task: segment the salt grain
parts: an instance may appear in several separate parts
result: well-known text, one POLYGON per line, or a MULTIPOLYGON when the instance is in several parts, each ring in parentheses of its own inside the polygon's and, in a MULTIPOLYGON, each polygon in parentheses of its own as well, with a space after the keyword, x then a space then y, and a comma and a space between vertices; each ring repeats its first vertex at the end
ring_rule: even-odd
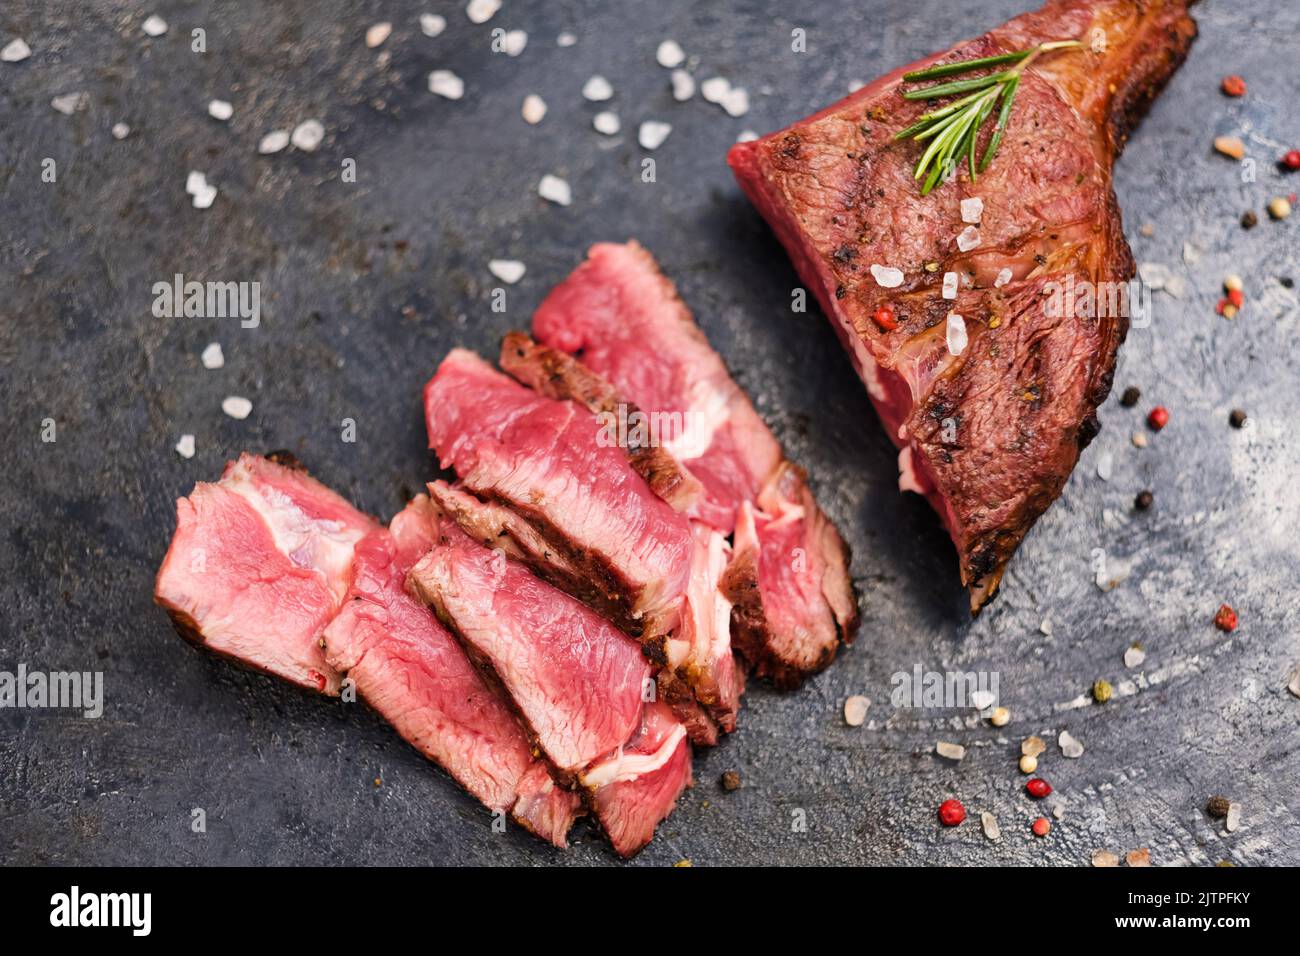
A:
POLYGON ((27 43, 21 38, 16 38, 6 45, 0 52, 0 62, 15 63, 23 61, 31 55, 31 50, 27 43))
POLYGON ((471 22, 478 24, 484 23, 491 19, 499 10, 501 6, 501 0, 470 0, 466 8, 467 15, 471 22))
POLYGON ((506 32, 501 38, 501 46, 502 52, 511 57, 517 57, 522 53, 527 44, 527 32, 517 29, 506 32))
POLYGON ((217 342, 213 342, 206 346, 201 354, 201 361, 205 369, 213 370, 222 368, 224 365, 224 357, 222 346, 217 342))
POLYGON ((538 192, 541 197, 562 206, 567 206, 571 203, 572 195, 569 183, 562 178, 549 174, 545 174, 539 183, 538 192))
POLYGON ((967 347, 968 341, 967 332, 963 317, 956 313, 948 313, 946 325, 946 342, 949 353, 954 356, 960 356, 967 347))
POLYGON ((962 760, 966 755, 966 749, 964 746, 944 741, 936 742, 935 748, 938 755, 943 758, 958 761, 962 760))
POLYGON ((694 95, 696 86, 693 78, 685 69, 674 69, 671 75, 672 94, 675 101, 682 102, 688 100, 694 95))
POLYGON ((1229 833, 1236 831, 1239 827, 1241 822, 1242 808, 1241 804, 1234 802, 1230 804, 1225 821, 1225 830, 1229 833))
POLYGON ((738 135, 736 142, 741 143, 749 142, 757 140, 759 138, 759 134, 752 130, 744 130, 738 135))
POLYGON ((611 136, 617 134, 621 128, 621 123, 617 114, 611 111, 603 111, 593 116, 593 127, 602 134, 611 136))
POLYGON ((958 235, 956 239, 956 244, 959 250, 963 252, 971 251, 979 246, 981 241, 979 231, 975 226, 967 226, 958 235))
POLYGON ((1131 437, 1131 441, 1134 446, 1141 449, 1148 447, 1148 439, 1145 433, 1141 432, 1134 432, 1131 437))
POLYGON ((1113 465, 1114 459, 1112 453, 1105 451, 1098 454, 1096 472, 1098 477, 1104 481, 1110 481, 1113 471, 1113 465))
POLYGON ((489 271, 500 280, 508 284, 515 284, 522 278, 526 270, 525 264, 517 260, 494 259, 489 261, 488 266, 489 271))
POLYGON ((369 48, 373 49, 378 47, 386 41, 392 32, 392 24, 389 22, 381 22, 375 24, 368 28, 365 35, 365 45, 369 48))
POLYGON ((861 726, 864 722, 871 703, 869 699, 860 695, 853 695, 846 699, 843 706, 844 719, 847 725, 854 727, 861 726))
POLYGON ((1023 740, 1021 746, 1021 753, 1025 756, 1036 757, 1046 751, 1046 745, 1040 737, 1036 736, 1030 736, 1023 740))
POLYGON ((65 115, 70 115, 85 107, 85 96, 81 91, 57 96, 51 100, 51 105, 56 111, 65 115))
POLYGON ((969 698, 971 705, 978 710, 985 710, 995 704, 997 700, 996 694, 991 691, 985 690, 976 690, 971 693, 969 698))
POLYGON ((314 152, 323 140, 325 133, 323 125, 315 119, 311 119, 304 122, 295 128, 291 136, 291 142, 297 148, 305 152, 314 152))
POLYGON ((566 31, 559 34, 556 40, 557 46, 562 47, 570 47, 576 44, 577 38, 573 33, 566 31))
POLYGON ((547 113, 547 105, 540 95, 530 94, 524 98, 521 112, 524 120, 531 125, 535 125, 541 122, 547 113))
POLYGON ((743 88, 733 87, 723 98, 721 105, 728 114, 733 117, 739 117, 745 115, 749 109, 749 99, 747 91, 743 88))
POLYGON ((237 420, 244 420, 250 415, 253 407, 251 401, 246 398, 237 396, 229 396, 222 401, 222 409, 225 414, 237 420))
POLYGON ((204 173, 197 171, 190 171, 187 175, 185 190, 188 194, 193 195, 201 191, 207 187, 206 177, 204 173))
POLYGON ((130 133, 130 128, 126 123, 118 122, 111 129, 111 133, 116 140, 124 140, 130 133))
POLYGON ((461 99, 464 94, 464 81, 450 70, 433 70, 428 77, 428 87, 431 92, 448 99, 455 100, 461 99))
POLYGON ((1300 698, 1300 665, 1298 665, 1292 674, 1287 687, 1288 691, 1296 698, 1300 698))
POLYGON ((1139 667, 1144 663, 1146 656, 1145 652, 1142 648, 1135 645, 1126 649, 1123 659, 1126 667, 1131 669, 1139 667))
POLYGON ((216 187, 210 185, 199 191, 193 194, 192 201, 193 208, 202 209, 206 209, 211 207, 218 193, 216 187))
POLYGON ((444 17, 434 14, 425 13, 420 15, 419 20, 420 26, 424 35, 428 37, 435 37, 441 34, 446 28, 446 21, 444 17))
POLYGON ((662 145, 672 131, 672 125, 665 122, 649 120, 641 123, 638 133, 638 141, 645 150, 653 150, 662 145))
POLYGON ((660 43, 656 52, 656 60, 662 66, 670 69, 678 67, 685 61, 685 55, 680 45, 675 40, 665 40, 660 43))
POLYGON ((948 272, 944 274, 942 285, 942 297, 947 300, 953 300, 956 298, 958 289, 958 276, 956 272, 948 272))
POLYGON ((1067 731, 1062 730, 1058 736, 1058 745, 1064 757, 1071 759, 1078 759, 1084 752, 1084 746, 1067 731))
POLYGON ((730 81, 721 77, 714 77, 704 81, 700 86, 701 94, 706 101, 715 104, 721 104, 731 89, 730 81))
POLYGON ((195 436, 192 434, 182 434, 173 449, 183 458, 190 459, 195 455, 195 436))
POLYGON ((869 268, 874 280, 881 288, 895 288, 901 285, 904 279, 904 275, 902 271, 896 268, 872 264, 869 268))
POLYGON ((232 104, 225 100, 214 99, 209 102, 208 107, 208 112, 211 117, 220 121, 228 121, 233 115, 233 108, 232 104))
POLYGON ((1093 867, 1104 868, 1117 867, 1119 863, 1119 859, 1118 855, 1111 851, 1103 849, 1093 850, 1091 857, 1091 863, 1093 867))
POLYGON ((150 37, 156 37, 165 34, 169 28, 167 23, 159 16, 155 14, 147 18, 142 25, 143 32, 150 37))
POLYGON ((267 155, 280 152, 288 146, 291 133, 287 130, 275 130, 263 136, 258 145, 259 154, 267 155))
POLYGON ((976 224, 980 223, 984 206, 982 198, 978 197, 964 198, 960 202, 961 220, 966 223, 976 224))
POLYGON ((603 102, 609 100, 613 94, 613 89, 609 82, 601 75, 594 75, 587 80, 582 89, 582 94, 585 99, 594 102, 603 102))
POLYGON ((1011 281, 1013 275, 1011 269, 1007 268, 1003 268, 999 272, 994 282, 994 287, 999 288, 1003 287, 1011 281))
POLYGON ((982 830, 987 839, 995 842, 1001 839, 1000 829, 996 819, 993 814, 987 811, 982 811, 980 815, 982 830))

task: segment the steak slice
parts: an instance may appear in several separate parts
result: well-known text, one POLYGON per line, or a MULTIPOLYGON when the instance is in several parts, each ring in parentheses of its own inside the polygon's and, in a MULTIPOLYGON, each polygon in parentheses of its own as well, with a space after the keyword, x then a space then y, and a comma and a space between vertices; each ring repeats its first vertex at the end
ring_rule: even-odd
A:
MULTIPOLYGON (((924 494, 941 516, 954 542, 973 614, 994 596, 1007 562, 1030 527, 1061 491, 1081 452, 1099 428, 1094 411, 1109 393, 1117 349, 1127 333, 1127 309, 1080 310, 1076 317, 1051 306, 1053 290, 1086 284, 1109 294, 1135 274, 1111 183, 1111 167, 1131 129, 1186 55, 1197 30, 1185 0, 1053 0, 1040 10, 883 77, 834 105, 777 133, 732 147, 727 160, 745 192, 768 221, 838 331, 900 456, 900 487, 924 494), (1072 37, 1085 48, 1042 56, 1024 73, 1000 150, 975 183, 962 165, 953 180, 923 197, 912 175, 923 145, 891 138, 933 106, 900 97, 903 72, 939 63, 993 55, 1072 37), (963 198, 983 201, 977 246, 958 247, 963 198), (949 313, 963 317, 968 343, 946 344, 949 313), (903 283, 887 289, 876 282, 872 265, 902 270, 903 283), (892 306, 898 328, 884 328, 873 319, 881 305, 892 306), (944 274, 955 273, 960 287, 952 301, 941 295, 944 274)), ((988 123, 977 148, 982 156, 993 124, 988 123)))
POLYGON ((564 848, 568 832, 582 805, 577 795, 555 785, 544 761, 537 759, 510 704, 490 686, 429 608, 405 592, 405 579, 411 567, 436 543, 439 516, 423 494, 412 500, 390 523, 389 528, 374 530, 356 545, 353 582, 346 603, 322 634, 329 665, 355 682, 357 692, 413 746, 439 765, 488 808, 511 813, 518 823, 555 845, 564 848))
POLYGON ((508 337, 501 364, 518 377, 553 393, 600 394, 599 411, 616 402, 602 390, 587 385, 584 376, 608 382, 623 406, 660 418, 659 438, 667 431, 666 447, 704 487, 703 497, 687 510, 695 519, 728 534, 737 530, 737 547, 724 589, 734 605, 732 630, 735 647, 754 673, 788 689, 830 663, 841 640, 851 642, 859 622, 856 598, 848 572, 849 550, 813 499, 802 472, 784 460, 781 447, 707 341, 674 288, 644 247, 633 243, 593 245, 586 260, 544 300, 534 317, 534 331, 543 346, 532 346, 524 336, 508 337), (574 354, 580 375, 546 353, 556 350, 574 354), (750 536, 742 549, 738 520, 750 536), (769 506, 778 510, 763 514, 754 512, 769 506))
POLYGON ((442 467, 454 467, 463 485, 480 498, 505 505, 532 525, 569 566, 582 569, 585 575, 578 597, 606 614, 628 632, 659 644, 676 626, 690 571, 692 541, 688 521, 655 495, 618 448, 598 443, 599 424, 576 403, 540 396, 492 368, 475 354, 458 348, 450 352, 424 390, 430 447, 437 451, 442 467))
POLYGON ((156 579, 155 601, 168 610, 181 636, 253 667, 328 694, 338 694, 340 677, 326 660, 320 645, 320 634, 339 609, 351 583, 354 548, 360 540, 378 528, 377 523, 311 477, 289 456, 281 454, 274 459, 245 454, 227 464, 219 483, 198 483, 188 497, 177 501, 177 528, 156 579))
POLYGON ((500 551, 486 549, 447 521, 438 544, 409 572, 408 587, 431 606, 464 644, 471 657, 504 688, 559 779, 582 786, 597 817, 619 855, 630 856, 646 844, 692 777, 686 729, 663 702, 654 700, 652 670, 636 642, 586 606, 538 578, 500 551))

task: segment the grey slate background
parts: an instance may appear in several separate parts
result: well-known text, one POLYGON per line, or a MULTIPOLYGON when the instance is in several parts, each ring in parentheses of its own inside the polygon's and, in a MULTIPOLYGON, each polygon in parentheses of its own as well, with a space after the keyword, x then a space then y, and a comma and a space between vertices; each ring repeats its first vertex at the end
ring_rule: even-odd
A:
POLYGON ((749 693, 739 733, 695 760, 697 784, 636 863, 1085 864, 1094 848, 1150 848, 1155 864, 1300 864, 1300 704, 1284 687, 1300 656, 1298 303, 1277 277, 1300 277, 1295 219, 1278 225, 1262 214, 1268 197, 1297 188, 1271 165, 1282 144, 1300 146, 1300 72, 1293 69, 1300 8, 1290 2, 1201 4, 1202 37, 1118 165, 1116 187, 1137 260, 1166 263, 1188 284, 1181 300, 1157 292, 1154 324, 1130 333, 1115 383, 1143 388, 1139 408, 1103 407, 1103 432, 1011 566, 999 600, 974 624, 967 619, 951 546, 921 499, 897 494, 895 455, 823 316, 790 312, 793 270, 724 167, 724 151, 745 128, 766 133, 842 96, 849 86, 1018 14, 1026 0, 677 3, 518 2, 476 27, 458 3, 8 2, 0 10, 0 45, 22 35, 36 52, 23 64, 0 64, 0 377, 2 442, 0 668, 104 670, 108 703, 98 721, 56 711, 0 711, 0 861, 9 863, 244 864, 607 864, 614 858, 584 825, 566 854, 516 832, 492 835, 486 813, 363 707, 326 701, 205 655, 180 642, 151 600, 152 579, 173 527, 173 500, 243 449, 292 448, 322 480, 386 520, 431 471, 417 399, 422 383, 453 344, 490 353, 596 240, 637 238, 652 250, 851 542, 865 620, 859 643, 798 694, 749 693), (964 711, 894 709, 890 676, 914 668, 996 672, 1014 721, 1000 732, 964 711), (150 286, 175 274, 262 283, 262 327, 243 331, 234 319, 154 319, 150 286), (737 120, 699 99, 675 104, 654 48, 668 37, 697 57, 696 80, 719 74, 750 90, 752 110, 737 120), (1041 766, 1065 807, 1048 840, 1028 835, 1034 815, 1015 767, 1021 737, 1037 731, 1050 742, 1041 766), (318 152, 257 156, 258 138, 316 116, 329 132, 318 152), (673 123, 652 184, 640 183, 636 124, 651 117, 673 123), (489 258, 527 263, 504 316, 489 311, 489 258), (1254 184, 1209 149, 1215 133, 1243 134, 1260 167, 1254 184), (1235 323, 1213 315, 1223 274, 1243 274, 1251 299, 1235 323), (1212 792, 1241 802, 1244 825, 1230 836, 1201 809, 1212 792), (1152 403, 1168 405, 1172 424, 1139 451, 1128 440, 1152 403), (526 29, 529 46, 516 60, 489 52, 491 28, 526 29), (1101 676, 1134 688, 1108 705, 1070 706, 1101 676), (221 190, 211 210, 192 209, 183 184, 196 168, 221 190), (452 68, 467 84, 459 103, 428 93, 426 74, 452 68), (574 204, 560 209, 535 194, 547 171, 571 181, 574 204), (854 692, 871 697, 870 727, 844 727, 841 701, 854 692), (962 828, 941 830, 934 808, 955 794, 972 813, 962 828), (1103 594, 1091 569, 1096 548, 1129 577, 1103 594), (617 95, 598 107, 578 92, 591 73, 608 76, 617 95), (1210 624, 1221 600, 1237 606, 1243 624, 1230 638, 1210 624), (609 140, 590 128, 601 108, 619 112, 625 132, 609 140), (51 97, 80 89, 89 105, 72 117, 51 110, 51 97), (550 105, 542 125, 524 124, 519 104, 532 91, 550 105), (1250 96, 1227 101, 1216 87, 1226 72, 1245 74, 1250 96), (219 409, 230 393, 252 398, 253 416, 237 423, 219 409), (1085 743, 1083 758, 1064 761, 1054 743, 1063 728, 1085 743), (380 19, 396 26, 381 50, 366 50, 363 32, 380 19), (198 354, 210 340, 224 345, 225 369, 204 371, 198 354), (423 37, 415 18, 425 10, 448 18, 442 37, 423 37), (1004 834, 996 845, 979 833, 978 811, 994 811, 1004 834), (1148 650, 1144 666, 1126 672, 1121 654, 1136 639, 1148 650), (933 755, 938 739, 970 748, 960 764, 933 755), (206 116, 212 97, 234 102, 229 124, 206 116), (156 11, 172 29, 149 40, 139 24, 156 11), (198 436, 192 461, 171 451, 182 431, 198 436), (1155 491, 1155 509, 1140 515, 1130 505, 1139 489, 1155 491), (717 777, 734 768, 745 788, 725 795, 717 777), (1229 409, 1247 408, 1253 427, 1229 429, 1229 409), (189 52, 192 28, 207 30, 207 54, 189 52), (807 29, 808 53, 791 53, 792 28, 807 29), (42 158, 57 160, 57 184, 40 182, 42 158), (1246 207, 1265 220, 1249 233, 1236 224, 1246 207), (339 181, 344 157, 357 160, 358 183, 339 181), (194 807, 206 809, 208 833, 190 832, 194 807), (58 420, 57 443, 40 442, 44 418, 58 420), (1181 259, 1185 240, 1205 250, 1194 267, 1181 259), (339 441, 345 417, 357 420, 358 442, 339 441), (1114 457, 1110 481, 1096 476, 1102 454, 1114 457), (121 143, 108 132, 120 120, 133 130, 121 143))

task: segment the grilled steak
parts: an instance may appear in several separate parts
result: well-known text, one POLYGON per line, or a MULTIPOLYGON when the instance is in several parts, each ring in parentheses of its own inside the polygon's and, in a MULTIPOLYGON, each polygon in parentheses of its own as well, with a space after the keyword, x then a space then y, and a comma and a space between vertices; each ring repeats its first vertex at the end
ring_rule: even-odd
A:
MULTIPOLYGON (((775 231, 841 337, 900 456, 901 487, 923 493, 940 514, 955 544, 973 613, 994 596, 1007 562, 1029 528, 1057 496, 1097 428, 1095 410, 1109 392, 1117 349, 1128 330, 1126 314, 1070 315, 1050 306, 1053 289, 1127 283, 1135 272, 1111 184, 1111 167, 1131 129, 1186 54, 1197 30, 1184 0, 1053 0, 1041 9, 878 80, 838 103, 775 134, 732 147, 727 160, 744 190, 775 231), (1000 150, 976 182, 962 164, 953 180, 922 196, 912 174, 924 145, 892 138, 934 105, 901 98, 903 72, 940 63, 995 55, 1058 39, 1081 39, 1084 48, 1038 58, 1024 73, 1000 150), (973 247, 962 216, 961 200, 978 198, 984 205, 973 247), (902 284, 882 287, 871 267, 902 270, 902 284), (967 334, 947 342, 950 313, 961 317, 967 334), (958 277, 955 300, 941 297, 946 273, 958 277), (893 318, 876 323, 881 306, 893 308, 893 318)), ((976 152, 983 155, 993 124, 987 123, 976 152)))
POLYGON ((306 474, 294 461, 287 465, 246 453, 227 465, 219 483, 198 483, 188 497, 177 501, 177 528, 156 579, 155 600, 167 610, 183 637, 251 666, 329 694, 337 694, 340 676, 325 660, 319 636, 343 602, 351 581, 353 554, 356 544, 379 525, 306 474))
POLYGON ((519 823, 555 845, 566 846, 566 835, 582 806, 578 796, 555 785, 544 762, 536 759, 512 708, 471 664, 456 639, 439 623, 428 607, 405 592, 406 573, 435 544, 439 518, 426 497, 418 496, 384 528, 374 530, 356 545, 353 581, 346 603, 323 633, 328 664, 355 682, 357 692, 410 743, 445 769, 486 807, 511 813, 519 823))
POLYGON ((531 574, 523 565, 472 540, 453 523, 447 521, 438 544, 411 570, 407 583, 459 637, 474 660, 501 685, 513 701, 535 741, 562 780, 580 785, 590 794, 590 803, 618 853, 627 857, 643 847, 691 778, 689 746, 686 730, 664 703, 654 700, 652 669, 636 642, 586 606, 531 574))
POLYGON ((586 261, 548 295, 534 316, 534 330, 542 347, 519 335, 506 337, 502 367, 538 388, 586 402, 593 410, 606 411, 615 404, 658 418, 662 444, 690 479, 661 483, 675 488, 697 480, 704 492, 685 508, 697 522, 737 536, 735 553, 723 587, 733 606, 732 642, 753 672, 787 689, 830 663, 841 640, 851 640, 858 624, 856 600, 848 573, 849 552, 808 491, 802 472, 784 460, 778 443, 703 335, 671 283, 643 247, 633 243, 593 245, 586 261), (557 351, 575 355, 567 364, 548 353, 557 351))

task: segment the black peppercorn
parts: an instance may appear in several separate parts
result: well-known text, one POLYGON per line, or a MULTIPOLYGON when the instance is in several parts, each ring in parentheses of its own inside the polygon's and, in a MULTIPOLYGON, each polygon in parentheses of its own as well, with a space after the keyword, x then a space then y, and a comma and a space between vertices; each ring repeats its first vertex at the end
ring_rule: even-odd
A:
POLYGON ((1239 408, 1232 410, 1229 417, 1229 421, 1232 427, 1239 429, 1243 427, 1247 419, 1247 415, 1245 411, 1239 408))
POLYGON ((1154 497, 1152 492, 1148 490, 1143 490, 1135 497, 1134 505, 1136 509, 1145 511, 1150 508, 1154 501, 1154 497))
POLYGON ((1241 216, 1241 225, 1243 229, 1250 229, 1254 227, 1258 224, 1258 218, 1256 213, 1252 210, 1248 210, 1241 216))
POLYGON ((1120 401, 1124 407, 1132 407, 1136 405, 1141 396, 1140 390, 1134 386, 1129 386, 1122 394, 1120 401))
POLYGON ((741 785, 741 779, 739 774, 734 771, 725 771, 721 777, 721 784, 724 790, 730 792, 739 789, 741 785))

